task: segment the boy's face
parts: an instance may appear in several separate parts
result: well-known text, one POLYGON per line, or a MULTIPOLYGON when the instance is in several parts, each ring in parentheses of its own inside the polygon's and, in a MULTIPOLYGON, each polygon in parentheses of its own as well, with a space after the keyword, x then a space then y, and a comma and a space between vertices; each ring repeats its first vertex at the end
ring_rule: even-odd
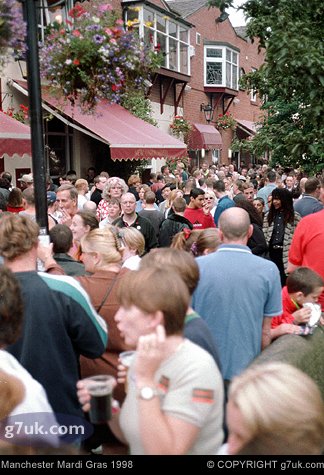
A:
POLYGON ((308 303, 317 303, 320 296, 324 289, 324 287, 318 287, 314 289, 314 291, 307 295, 305 295, 301 293, 300 302, 301 304, 308 303))

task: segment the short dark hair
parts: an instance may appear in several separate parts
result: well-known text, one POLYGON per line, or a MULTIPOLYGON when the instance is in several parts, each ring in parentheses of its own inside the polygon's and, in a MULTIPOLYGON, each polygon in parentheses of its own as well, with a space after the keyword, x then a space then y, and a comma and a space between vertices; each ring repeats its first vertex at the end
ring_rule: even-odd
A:
POLYGON ((224 181, 220 180, 218 180, 214 185, 214 189, 219 192, 225 192, 225 185, 224 181))
POLYGON ((75 183, 77 179, 77 175, 74 173, 71 172, 66 175, 66 180, 70 181, 71 183, 71 184, 75 185, 75 183))
POLYGON ((7 268, 0 266, 0 296, 1 294, 0 303, 0 346, 2 347, 16 342, 20 336, 23 319, 23 302, 19 283, 14 274, 7 268))
POLYGON ((73 239, 73 235, 71 229, 67 226, 62 224, 58 224, 49 230, 49 234, 51 241, 53 244, 53 250, 54 254, 59 253, 67 253, 72 245, 73 239))
POLYGON ((313 292, 316 288, 324 286, 324 282, 322 277, 317 273, 311 269, 307 267, 297 267, 292 273, 288 275, 286 282, 288 293, 302 292, 306 296, 313 292))
POLYGON ((314 177, 309 177, 305 183, 305 193, 308 194, 313 193, 321 186, 320 181, 318 178, 314 177))
POLYGON ((10 172, 4 171, 2 174, 2 178, 3 178, 7 179, 10 184, 12 180, 12 176, 10 172))
POLYGON ((277 178, 276 172, 272 170, 270 170, 267 174, 266 176, 269 181, 270 182, 272 183, 276 181, 276 176, 277 178))
POLYGON ((205 191, 199 188, 195 187, 190 191, 190 198, 192 198, 196 199, 199 195, 205 195, 205 191))

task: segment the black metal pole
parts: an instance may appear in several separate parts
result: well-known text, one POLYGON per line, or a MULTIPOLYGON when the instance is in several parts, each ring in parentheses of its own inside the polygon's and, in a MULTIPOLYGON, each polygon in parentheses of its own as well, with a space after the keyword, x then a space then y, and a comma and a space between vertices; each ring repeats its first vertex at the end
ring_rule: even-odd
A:
POLYGON ((32 148, 32 159, 35 197, 36 219, 40 227, 40 236, 48 235, 48 221, 47 208, 46 185, 46 169, 44 147, 44 142, 41 95, 38 42, 38 30, 36 12, 36 0, 24 0, 25 16, 27 23, 27 67, 30 121, 31 128, 32 148))

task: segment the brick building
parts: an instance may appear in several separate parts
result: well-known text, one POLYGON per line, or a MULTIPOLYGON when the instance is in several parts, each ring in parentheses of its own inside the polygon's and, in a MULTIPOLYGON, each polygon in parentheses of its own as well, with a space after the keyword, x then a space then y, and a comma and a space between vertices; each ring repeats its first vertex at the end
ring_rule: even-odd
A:
MULTIPOLYGON (((176 115, 181 115, 192 124, 192 130, 187 141, 192 164, 198 166, 203 158, 209 162, 228 163, 231 159, 230 148, 234 133, 240 138, 247 138, 255 132, 255 126, 260 114, 259 99, 250 92, 239 89, 238 80, 240 75, 259 68, 264 59, 263 53, 258 53, 258 45, 249 41, 244 34, 244 28, 233 28, 229 20, 220 16, 220 11, 215 8, 207 9, 206 0, 169 1, 157 0, 111 0, 113 6, 133 28, 138 28, 139 33, 146 43, 150 43, 164 53, 164 63, 148 84, 147 91, 159 129, 167 135, 171 134, 170 124, 176 115), (236 119, 236 129, 216 129, 214 123, 218 116, 229 113, 236 119)), ((95 166, 98 170, 107 169, 109 173, 121 172, 126 163, 121 161, 130 157, 122 154, 116 169, 113 152, 113 144, 109 132, 109 124, 99 124, 98 130, 81 115, 62 113, 43 97, 44 116, 51 114, 52 120, 44 121, 46 150, 48 151, 49 168, 53 176, 72 168, 82 177, 89 166, 95 166)), ((5 72, 1 81, 1 89, 4 107, 28 102, 26 85, 21 82, 22 76, 17 63, 12 63, 5 72)), ((40 24, 46 27, 46 22, 58 14, 57 2, 41 0, 46 3, 49 14, 44 16, 40 24)), ((30 168, 30 157, 22 157, 17 167, 17 160, 0 164, 0 168, 8 168, 14 163, 17 170, 30 168)), ((164 162, 163 158, 152 159, 150 165, 154 171, 159 169, 164 162)), ((145 159, 145 150, 137 156, 145 159)), ((74 0, 67 0, 70 8, 74 0)), ((250 157, 238 157, 247 161, 250 157)), ((127 133, 127 124, 125 124, 125 136, 127 133)))

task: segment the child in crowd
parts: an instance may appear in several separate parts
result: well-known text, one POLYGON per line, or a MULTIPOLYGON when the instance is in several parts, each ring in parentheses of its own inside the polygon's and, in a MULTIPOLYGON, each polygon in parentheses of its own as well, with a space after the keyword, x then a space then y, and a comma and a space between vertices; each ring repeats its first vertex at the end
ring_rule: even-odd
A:
POLYGON ((281 316, 272 319, 271 330, 272 340, 284 334, 293 333, 302 334, 301 329, 298 325, 305 324, 309 321, 311 314, 311 308, 302 306, 306 303, 316 303, 323 290, 324 282, 321 276, 307 267, 299 267, 287 277, 286 285, 282 290, 282 296, 283 312, 281 316))

